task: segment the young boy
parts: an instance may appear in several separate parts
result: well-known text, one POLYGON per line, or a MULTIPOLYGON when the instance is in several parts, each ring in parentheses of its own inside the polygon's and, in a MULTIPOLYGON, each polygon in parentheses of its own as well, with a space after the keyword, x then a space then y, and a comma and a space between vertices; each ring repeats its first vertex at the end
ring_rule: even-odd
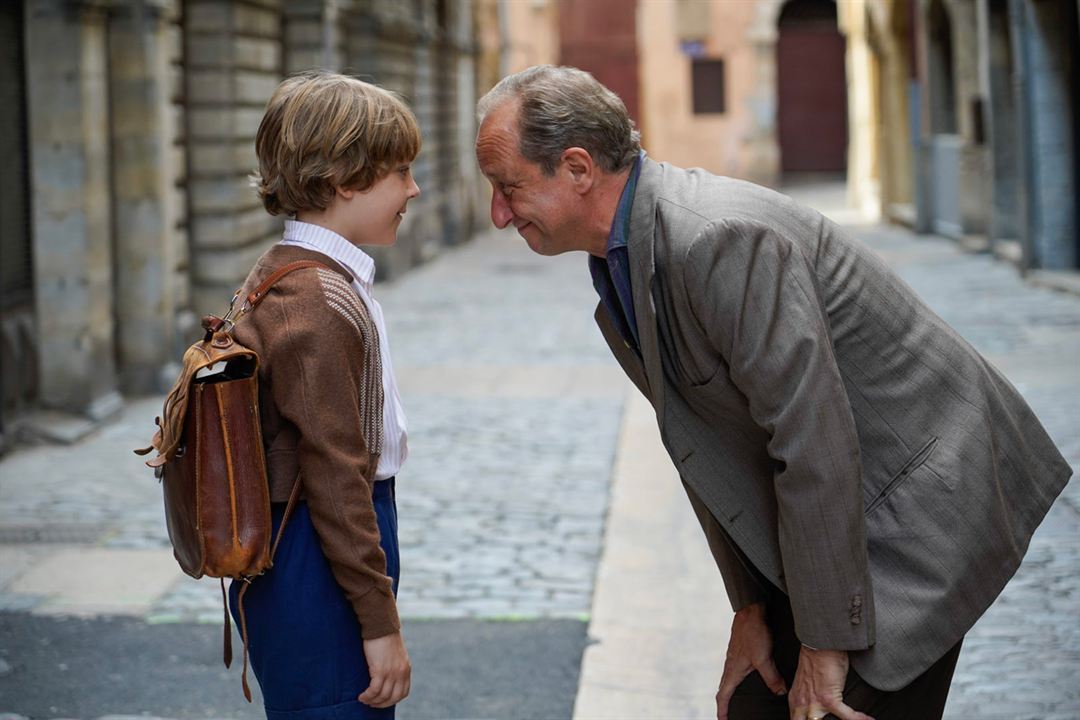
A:
MULTIPOLYGON (((268 718, 392 718, 395 704, 409 693, 411 668, 400 630, 395 600, 399 571, 394 477, 407 456, 405 417, 393 373, 382 310, 372 295, 374 263, 359 245, 392 245, 409 201, 420 193, 409 169, 422 143, 416 119, 406 105, 390 92, 347 76, 315 71, 285 79, 270 99, 256 138, 258 172, 252 179, 268 212, 286 215, 284 238, 259 259, 242 288, 246 294, 283 265, 313 259, 323 265, 291 272, 275 285, 260 305, 236 325, 236 338, 260 354, 260 409, 276 534, 297 476, 301 481, 301 499, 289 518, 271 570, 253 580, 244 598, 251 664, 260 685, 268 718)), ((229 589, 235 617, 240 582, 229 589)))

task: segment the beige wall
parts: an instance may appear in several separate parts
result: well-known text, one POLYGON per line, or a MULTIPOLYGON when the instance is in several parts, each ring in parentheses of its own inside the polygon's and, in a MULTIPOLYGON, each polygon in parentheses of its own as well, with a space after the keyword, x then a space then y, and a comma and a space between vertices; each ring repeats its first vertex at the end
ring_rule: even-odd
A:
POLYGON ((872 51, 869 35, 867 4, 865 0, 850 0, 838 6, 838 24, 846 39, 846 56, 849 135, 847 172, 848 200, 850 205, 871 216, 877 215, 881 205, 878 161, 881 148, 880 140, 881 122, 881 71, 880 56, 872 51))
POLYGON ((638 34, 641 75, 641 119, 643 142, 651 157, 683 166, 698 166, 715 173, 740 177, 755 177, 748 141, 757 125, 752 106, 757 69, 754 49, 749 38, 758 3, 711 0, 706 14, 697 9, 695 14, 705 21, 704 57, 721 57, 725 62, 726 112, 718 115, 694 115, 692 105, 691 59, 680 51, 678 4, 675 0, 650 0, 639 3, 638 34))
POLYGON ((507 40, 505 73, 511 74, 539 64, 559 64, 559 17, 557 0, 504 0, 507 40))

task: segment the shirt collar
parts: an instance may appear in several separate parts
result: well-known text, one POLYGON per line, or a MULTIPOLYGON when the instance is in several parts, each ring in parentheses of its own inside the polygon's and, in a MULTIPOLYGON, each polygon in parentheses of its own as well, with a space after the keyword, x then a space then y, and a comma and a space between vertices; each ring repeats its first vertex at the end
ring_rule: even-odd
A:
POLYGON ((628 243, 628 232, 633 200, 640 171, 645 152, 641 150, 634 162, 619 200, 606 246, 606 250, 609 254, 613 249, 626 247, 628 243))
POLYGON ((319 252, 344 265, 365 288, 370 291, 374 280, 375 268, 374 260, 359 248, 337 233, 322 226, 295 220, 286 220, 282 244, 303 247, 319 252))

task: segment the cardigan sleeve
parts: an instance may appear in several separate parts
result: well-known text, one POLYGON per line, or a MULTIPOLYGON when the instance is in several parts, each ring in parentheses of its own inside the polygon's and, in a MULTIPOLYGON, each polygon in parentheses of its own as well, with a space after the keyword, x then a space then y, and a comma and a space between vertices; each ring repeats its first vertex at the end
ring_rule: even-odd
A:
POLYGON ((264 344, 266 374, 271 386, 271 395, 283 418, 298 428, 297 455, 303 489, 315 530, 334 576, 355 610, 365 640, 398 632, 400 625, 372 500, 383 403, 377 334, 359 297, 342 292, 329 270, 309 269, 295 272, 280 283, 254 314, 266 330, 264 344))

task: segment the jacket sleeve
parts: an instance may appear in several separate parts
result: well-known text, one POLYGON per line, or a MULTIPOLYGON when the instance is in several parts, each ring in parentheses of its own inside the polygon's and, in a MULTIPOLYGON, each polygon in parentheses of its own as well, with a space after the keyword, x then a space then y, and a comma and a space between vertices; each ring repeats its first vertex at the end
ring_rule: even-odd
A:
POLYGON ((382 412, 380 377, 378 400, 364 396, 373 392, 370 379, 365 383, 364 338, 344 307, 331 307, 321 288, 314 269, 295 272, 257 309, 261 323, 275 323, 268 334, 273 340, 264 359, 274 401, 283 417, 298 429, 297 453, 302 485, 314 528, 334 576, 353 607, 365 639, 373 639, 399 631, 400 625, 372 500, 374 474, 378 460, 364 434, 363 413, 382 412))
POLYGON ((861 457, 855 423, 834 353, 828 316, 809 260, 794 244, 766 226, 745 221, 731 220, 709 224, 691 245, 683 268, 692 310, 714 348, 727 364, 731 380, 746 397, 751 418, 770 435, 767 450, 774 463, 774 485, 778 509, 779 547, 799 640, 813 647, 842 650, 863 650, 874 643, 874 623, 863 508, 861 457))
POLYGON ((750 565, 693 489, 684 480, 683 485, 696 516, 703 530, 712 555, 722 576, 732 609, 736 612, 749 605, 766 599, 763 587, 750 569, 750 565))

